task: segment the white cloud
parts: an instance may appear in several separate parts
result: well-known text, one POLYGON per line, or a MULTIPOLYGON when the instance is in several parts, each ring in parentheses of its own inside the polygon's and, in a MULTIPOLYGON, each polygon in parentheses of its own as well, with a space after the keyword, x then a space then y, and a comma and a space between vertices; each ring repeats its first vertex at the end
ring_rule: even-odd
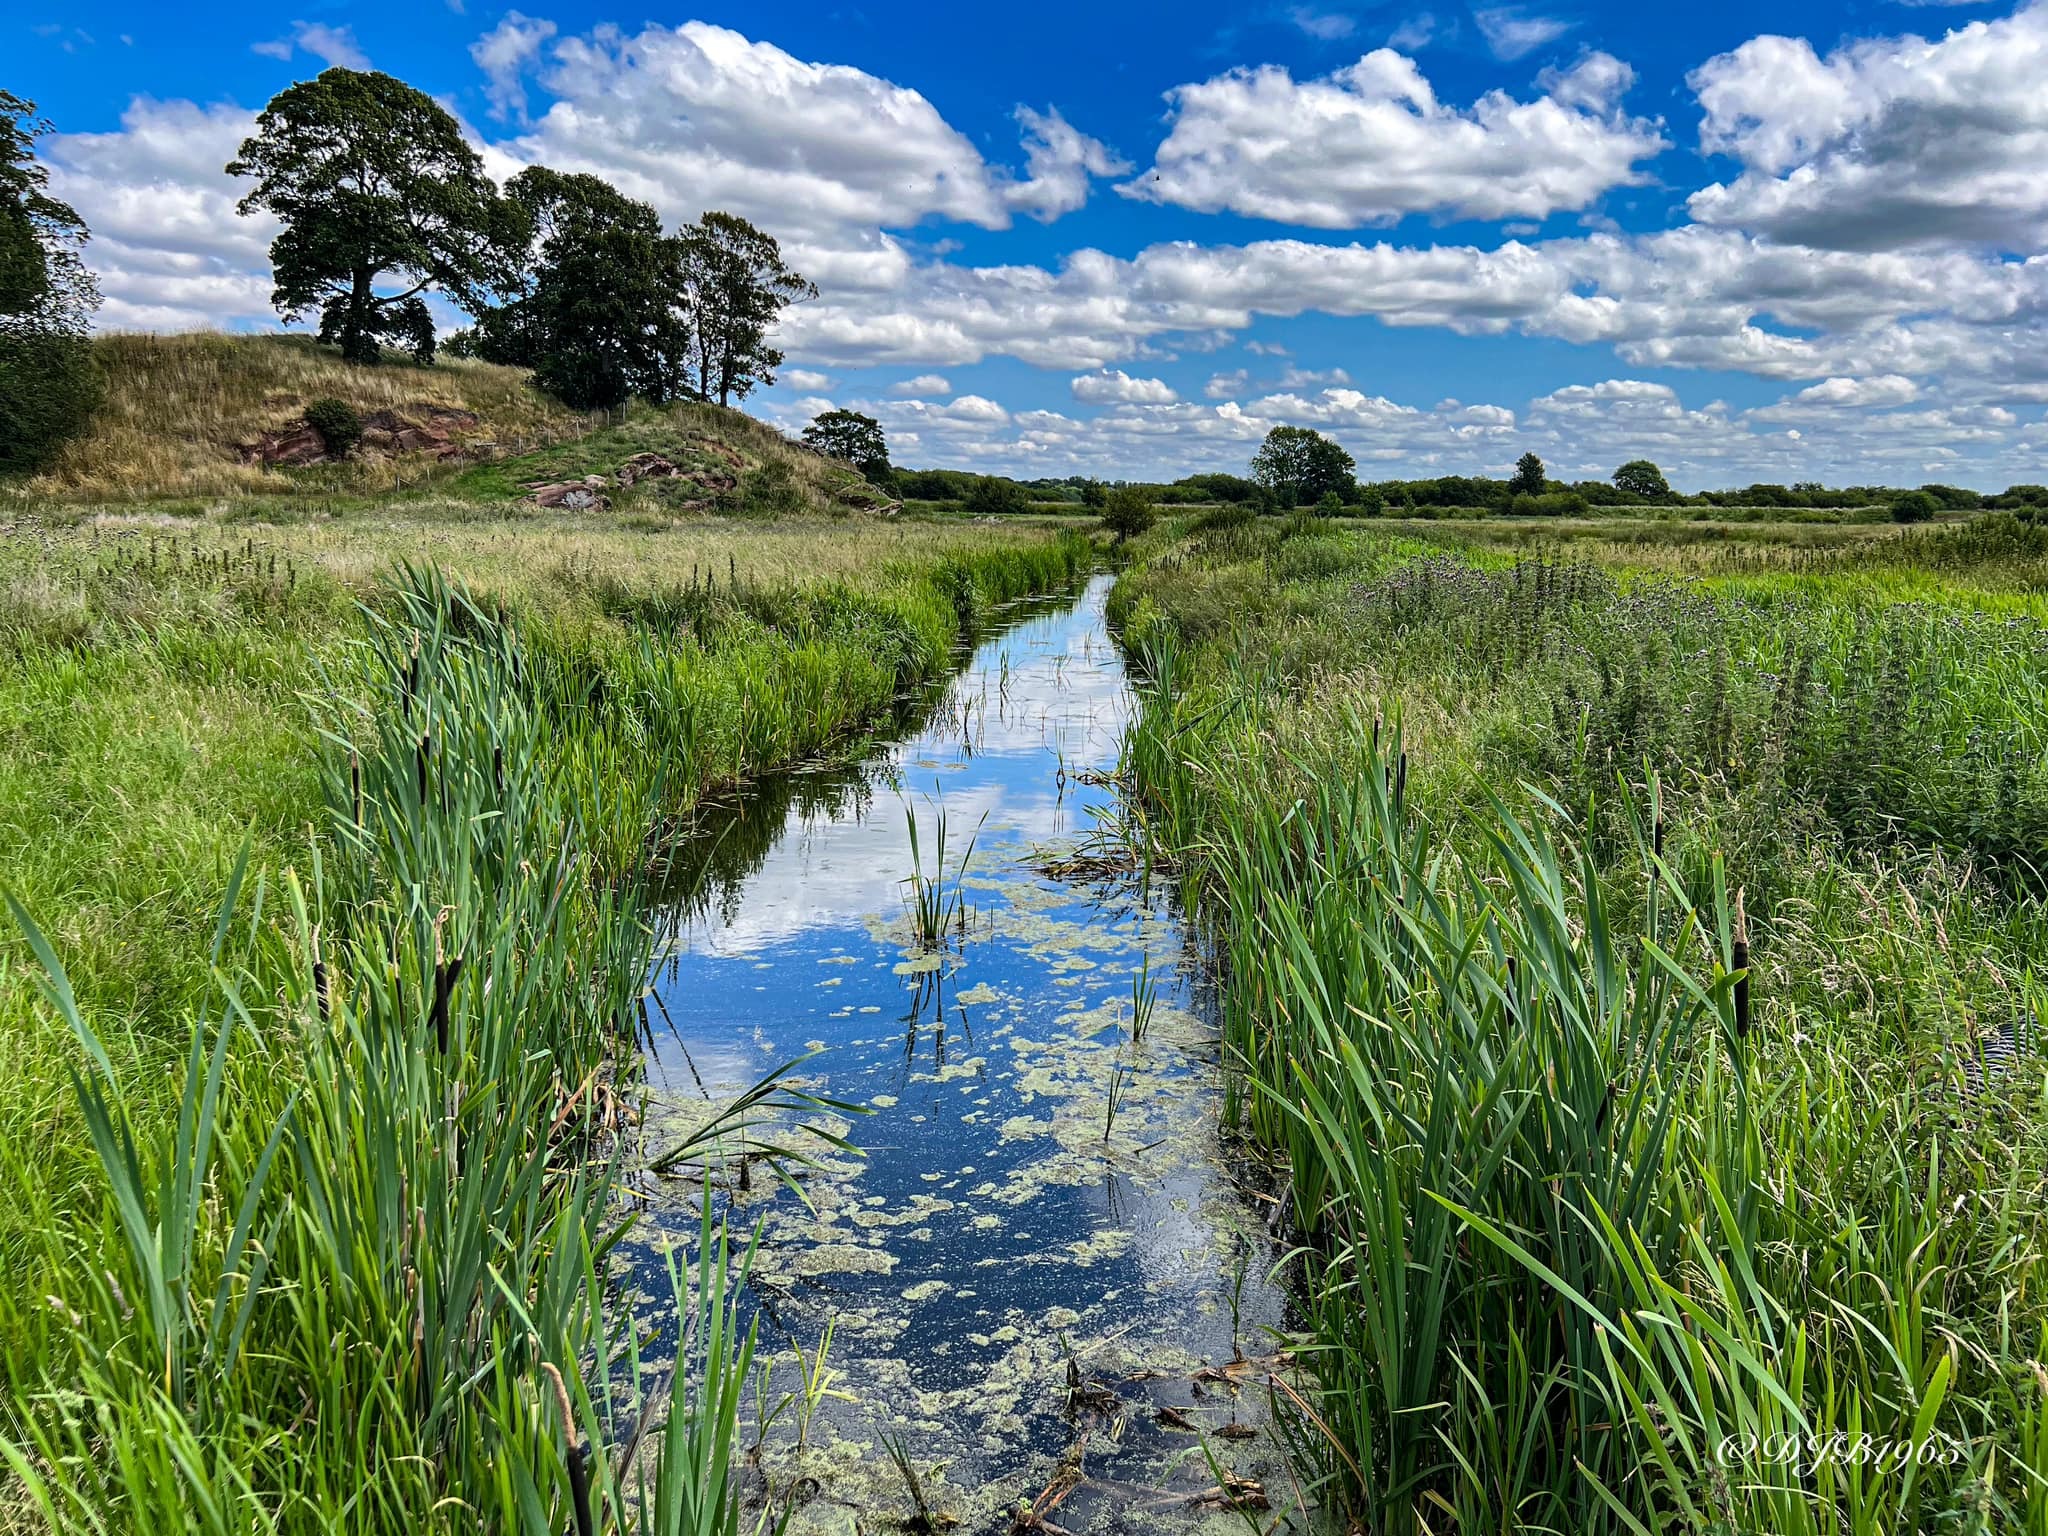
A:
POLYGON ((1781 240, 1846 249, 1887 249, 1964 242, 2008 250, 2039 251, 2048 240, 2048 9, 2035 3, 1999 20, 1972 23, 1933 42, 1915 36, 1855 41, 1821 58, 1806 40, 1763 35, 1709 61, 1688 77, 1703 106, 1702 148, 1740 160, 1742 174, 1694 193, 1687 205, 1697 221, 1743 227, 1781 240))
POLYGON ((946 396, 953 393, 951 384, 945 377, 935 374, 924 374, 890 385, 890 393, 902 397, 946 396))
POLYGON ((1489 49, 1498 60, 1509 61, 1518 59, 1561 36, 1570 29, 1571 24, 1562 20, 1530 14, 1522 7, 1510 5, 1476 10, 1473 16, 1489 49))
POLYGON ((778 382, 787 387, 816 394, 834 388, 837 382, 832 376, 812 370, 800 368, 784 368, 778 375, 778 382))
POLYGON ((1117 187, 1123 195, 1210 212, 1229 211, 1324 229, 1389 224, 1414 211, 1487 219, 1533 217, 1586 208, 1607 190, 1645 180, 1636 164, 1667 147, 1657 122, 1621 113, 1618 100, 1633 78, 1628 66, 1604 54, 1589 54, 1571 69, 1546 75, 1545 94, 1520 102, 1501 91, 1489 92, 1467 109, 1442 104, 1411 58, 1381 48, 1327 77, 1299 83, 1281 66, 1240 69, 1168 92, 1174 123, 1151 171, 1117 187))
POLYGON ((528 18, 516 10, 507 13, 493 30, 480 37, 471 45, 470 56, 486 77, 486 91, 494 116, 525 122, 528 108, 524 77, 538 62, 543 45, 558 32, 552 20, 528 18))
POLYGON ((1336 41, 1353 35, 1357 28, 1353 18, 1340 12, 1326 11, 1304 5, 1296 5, 1288 12, 1289 18, 1297 28, 1309 36, 1324 41, 1336 41))
POLYGON ((1918 398, 1920 391, 1915 381, 1902 375, 1892 374, 1862 379, 1834 377, 1800 391, 1794 399, 1806 405, 1858 408, 1876 406, 1894 406, 1911 402, 1918 398))
POLYGON ((1427 46, 1435 39, 1438 22, 1432 13, 1425 12, 1400 23, 1388 37, 1388 46, 1399 52, 1411 54, 1427 46))
POLYGON ((1074 399, 1087 403, 1171 404, 1178 399, 1177 393, 1163 381, 1156 378, 1133 377, 1120 370, 1104 370, 1074 378, 1069 382, 1074 399))
POLYGON ((1227 372, 1220 372, 1211 376, 1204 388, 1205 397, 1212 399, 1231 399, 1243 394, 1249 387, 1249 370, 1240 368, 1227 372))
POLYGON ((878 232, 937 217, 1001 230, 1017 211, 1048 218, 1079 205, 1091 174, 1113 174, 1110 153, 1054 113, 1020 112, 1028 173, 1022 178, 989 162, 922 94, 850 66, 810 62, 726 28, 693 21, 673 29, 653 24, 632 35, 610 25, 556 43, 544 84, 555 100, 529 131, 506 148, 520 159, 603 174, 673 218, 693 218, 707 208, 723 208, 767 224, 799 247, 839 247, 851 240, 870 255, 883 254, 878 232))
POLYGON ((370 60, 357 42, 349 26, 334 27, 324 23, 297 21, 287 37, 252 44, 253 53, 288 62, 297 50, 318 58, 326 65, 357 70, 368 69, 370 60))

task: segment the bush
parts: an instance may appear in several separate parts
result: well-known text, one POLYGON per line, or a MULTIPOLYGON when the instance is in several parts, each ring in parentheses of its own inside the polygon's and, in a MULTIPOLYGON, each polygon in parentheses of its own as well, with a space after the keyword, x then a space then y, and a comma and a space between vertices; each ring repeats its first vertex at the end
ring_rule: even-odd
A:
POLYGON ((1005 515, 1020 513, 1027 509, 1028 503, 1022 487, 1013 481, 991 476, 978 477, 964 499, 965 510, 974 516, 1005 515))
POLYGON ((1522 493, 1514 496, 1507 509, 1513 516, 1547 516, 1554 517, 1583 515, 1587 510, 1587 502, 1584 496, 1576 492, 1552 492, 1541 494, 1522 493))
POLYGON ((1144 532, 1152 526, 1156 516, 1150 495, 1145 488, 1133 485, 1119 485, 1107 491, 1103 502, 1102 523, 1104 530, 1114 534, 1119 544, 1144 532))
POLYGON ((70 334, 13 334, 0 331, 0 473, 29 473, 47 466, 63 442, 82 430, 101 399, 101 381, 85 339, 70 334))
POLYGON ((305 420, 317 432, 331 457, 344 458, 357 446, 363 434, 363 422, 356 410, 346 402, 332 397, 315 400, 305 411, 305 420))
POLYGON ((1917 490, 1905 493, 1892 502, 1890 510, 1892 520, 1897 523, 1906 524, 1922 522, 1933 518, 1942 508, 1935 496, 1924 490, 1917 490))

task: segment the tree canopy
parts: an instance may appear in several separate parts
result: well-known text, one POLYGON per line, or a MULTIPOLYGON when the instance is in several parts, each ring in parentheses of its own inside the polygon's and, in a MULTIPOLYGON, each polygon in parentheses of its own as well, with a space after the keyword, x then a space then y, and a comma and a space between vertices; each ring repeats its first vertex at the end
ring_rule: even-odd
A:
POLYGON ((1546 471, 1542 460, 1533 452, 1525 452, 1517 461, 1514 474, 1509 481, 1508 489, 1509 495, 1542 495, 1546 485, 1546 471))
POLYGON ((744 398, 758 386, 771 384, 784 356, 766 338, 784 306, 818 296, 816 286, 787 266, 775 239, 735 214, 713 211, 682 233, 682 264, 693 371, 690 393, 728 406, 734 398, 744 398))
POLYGON ((659 403, 685 391, 688 333, 679 311, 682 287, 680 242, 664 234, 659 216, 650 205, 627 197, 601 178, 533 166, 511 179, 505 192, 528 246, 516 299, 482 314, 464 349, 488 360, 531 367, 537 384, 576 409, 616 408, 635 395, 659 403))
POLYGON ((1114 534, 1118 545, 1148 530, 1153 524, 1156 516, 1151 491, 1142 485, 1121 484, 1108 489, 1104 497, 1102 509, 1102 528, 1114 534))
POLYGON ((30 102, 0 90, 0 473, 41 468, 64 440, 82 428, 100 398, 100 386, 85 333, 99 301, 96 287, 79 254, 90 234, 75 210, 47 194, 47 170, 35 159, 34 141, 49 129, 30 102))
POLYGON ((804 430, 802 440, 816 451, 852 464, 872 483, 883 485, 890 483, 891 472, 884 430, 876 418, 852 410, 838 409, 819 414, 804 430))
POLYGON ((1613 472, 1612 479, 1616 488, 1626 494, 1646 500, 1660 499, 1670 494, 1670 487, 1659 467, 1653 462, 1646 459, 1638 459, 1621 465, 1613 472))
POLYGON ((239 212, 270 211, 284 226, 271 247, 275 305, 291 320, 318 311, 321 340, 337 344, 351 362, 376 362, 382 342, 399 344, 424 363, 433 357, 436 330, 422 295, 437 288, 471 314, 514 284, 522 230, 519 214, 500 196, 454 118, 425 94, 387 74, 334 67, 273 97, 227 172, 257 182, 239 204, 239 212))
POLYGON ((1355 462, 1349 452, 1340 445, 1312 429, 1280 425, 1270 431, 1251 461, 1252 476, 1287 506, 1317 503, 1332 491, 1342 499, 1353 491, 1355 462))

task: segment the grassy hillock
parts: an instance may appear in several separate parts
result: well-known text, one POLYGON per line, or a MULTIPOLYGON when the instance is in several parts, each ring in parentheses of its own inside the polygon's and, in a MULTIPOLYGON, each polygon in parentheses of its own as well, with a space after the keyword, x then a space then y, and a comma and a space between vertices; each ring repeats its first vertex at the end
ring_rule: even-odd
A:
POLYGON ((535 483, 612 477, 635 455, 660 454, 683 473, 604 492, 618 510, 666 519, 710 514, 776 518, 881 510, 894 504, 850 467, 818 456, 744 413, 708 404, 632 408, 615 416, 573 412, 535 389, 524 371, 465 359, 444 359, 425 369, 400 361, 372 367, 351 364, 306 336, 203 334, 170 336, 114 335, 94 342, 107 397, 87 432, 69 444, 47 473, 0 489, 0 498, 41 511, 54 501, 75 508, 150 501, 173 513, 197 513, 210 501, 232 497, 246 519, 269 520, 257 504, 269 498, 436 498, 468 504, 521 502, 535 483), (432 406, 473 413, 478 423, 451 433, 463 454, 447 463, 428 453, 358 453, 341 462, 285 467, 247 462, 243 446, 300 424, 310 403, 338 398, 366 417, 385 410, 419 418, 432 406))
POLYGON ((105 401, 85 433, 67 445, 50 469, 17 489, 16 495, 111 500, 139 497, 216 496, 289 491, 314 485, 322 489, 388 489, 402 474, 403 460, 286 471, 245 464, 236 446, 289 425, 315 400, 328 397, 345 401, 362 413, 426 405, 457 407, 481 418, 476 437, 512 446, 584 433, 596 423, 533 389, 524 370, 447 358, 430 367, 352 365, 306 336, 199 333, 173 336, 113 335, 98 338, 93 346, 106 386, 105 401))

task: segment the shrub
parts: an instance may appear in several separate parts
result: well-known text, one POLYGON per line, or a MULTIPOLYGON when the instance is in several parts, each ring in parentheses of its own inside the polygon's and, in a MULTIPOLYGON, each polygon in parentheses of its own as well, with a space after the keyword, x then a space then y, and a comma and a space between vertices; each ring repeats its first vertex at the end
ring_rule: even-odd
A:
POLYGON ((1150 495, 1145 488, 1133 485, 1119 485, 1108 490, 1103 501, 1102 524, 1103 529, 1114 534, 1119 544, 1144 532, 1152 526, 1156 516, 1150 495))
POLYGON ((1917 490, 1904 493, 1891 503, 1890 511, 1893 522, 1904 524, 1923 522, 1933 518, 1942 508, 1935 496, 1924 490, 1917 490))
POLYGON ((1013 481, 991 476, 978 477, 966 495, 964 504, 967 512, 976 516, 1013 514, 1025 511, 1028 504, 1022 487, 1013 481))
POLYGON ((356 410, 346 402, 332 397, 324 397, 313 402, 305 412, 305 420, 320 436, 330 456, 337 458, 346 457, 360 441, 364 431, 362 419, 356 410))
POLYGON ((1513 516, 1576 516, 1584 514, 1587 509, 1586 498, 1577 492, 1551 492, 1542 494, 1519 493, 1512 500, 1508 509, 1513 516))

